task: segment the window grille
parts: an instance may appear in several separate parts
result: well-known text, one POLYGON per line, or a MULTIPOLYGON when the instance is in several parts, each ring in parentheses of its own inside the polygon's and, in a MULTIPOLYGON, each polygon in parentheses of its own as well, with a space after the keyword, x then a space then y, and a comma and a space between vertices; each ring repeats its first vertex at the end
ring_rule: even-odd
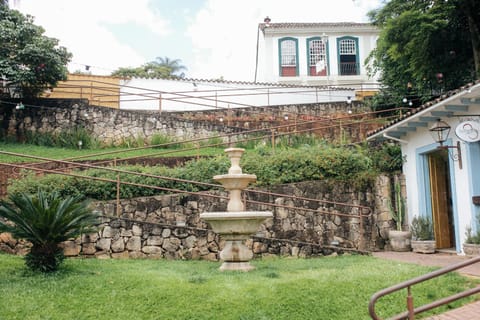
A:
POLYGON ((356 44, 355 40, 350 39, 340 40, 340 55, 355 55, 356 53, 356 44))
POLYGON ((321 40, 311 40, 309 43, 309 64, 310 66, 314 66, 320 61, 326 61, 326 52, 325 43, 321 40))
POLYGON ((291 40, 285 40, 281 42, 281 65, 284 66, 296 66, 296 45, 295 41, 291 40))

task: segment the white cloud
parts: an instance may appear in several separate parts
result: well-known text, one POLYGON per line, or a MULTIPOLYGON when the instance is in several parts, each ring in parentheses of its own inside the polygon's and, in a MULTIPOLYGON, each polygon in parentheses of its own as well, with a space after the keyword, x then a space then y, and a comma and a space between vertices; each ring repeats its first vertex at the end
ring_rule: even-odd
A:
POLYGON ((51 0, 21 0, 19 10, 35 17, 35 24, 40 25, 46 29, 46 35, 60 39, 60 44, 66 47, 73 55, 71 71, 83 68, 83 64, 92 66, 92 72, 99 74, 107 74, 118 67, 129 66, 137 66, 146 62, 146 58, 134 48, 122 43, 106 28, 106 24, 115 24, 134 23, 147 28, 161 36, 165 36, 171 32, 167 20, 157 15, 154 10, 147 7, 148 0, 127 1, 123 0, 107 0, 97 1, 93 0, 73 1, 51 0))
MULTIPOLYGON (((155 44, 159 51, 168 51, 171 58, 182 57, 188 69, 187 76, 194 78, 217 78, 221 76, 229 80, 253 80, 256 47, 257 25, 268 15, 275 22, 309 22, 366 21, 365 13, 379 4, 380 0, 303 0, 295 2, 283 0, 246 0, 240 1, 226 0, 198 0, 205 5, 197 12, 193 12, 187 1, 165 2, 155 2, 156 7, 152 7, 149 0, 17 0, 20 11, 36 16, 35 23, 44 27, 48 36, 54 37, 74 55, 72 60, 71 71, 82 69, 84 65, 90 65, 93 74, 108 74, 119 67, 140 65, 151 59, 134 47, 122 42, 108 29, 108 25, 125 24, 133 24, 147 28, 158 35, 159 41, 155 44), (163 39, 175 39, 181 41, 183 35, 179 34, 181 26, 182 21, 188 21, 187 36, 192 44, 191 50, 179 52, 189 44, 165 43, 163 39), (162 16, 159 12, 183 12, 187 17, 162 16)), ((140 34, 135 36, 137 41, 142 38, 140 34)))
POLYGON ((189 76, 196 78, 216 78, 221 76, 229 80, 240 80, 253 81, 257 26, 268 15, 275 22, 366 22, 366 12, 378 6, 379 0, 337 0, 333 1, 321 0, 304 0, 295 2, 283 0, 250 0, 238 1, 208 0, 204 8, 198 12, 196 17, 189 28, 188 35, 192 40, 194 55, 194 63, 189 69, 189 76))

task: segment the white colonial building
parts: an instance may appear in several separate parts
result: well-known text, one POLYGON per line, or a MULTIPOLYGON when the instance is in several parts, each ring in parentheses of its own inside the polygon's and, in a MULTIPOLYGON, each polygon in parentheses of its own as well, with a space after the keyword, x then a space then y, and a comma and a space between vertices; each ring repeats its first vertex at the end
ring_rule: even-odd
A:
POLYGON ((255 69, 255 78, 253 83, 233 81, 189 79, 170 80, 160 79, 126 79, 120 83, 127 94, 121 94, 120 109, 140 109, 183 110, 229 108, 256 106, 344 101, 358 99, 376 92, 379 86, 376 76, 372 78, 367 75, 367 70, 364 61, 375 47, 379 32, 373 25, 365 23, 271 23, 267 17, 264 23, 259 24, 257 42, 257 63, 255 69))
POLYGON ((378 88, 377 77, 370 78, 367 74, 367 70, 364 61, 376 46, 379 30, 371 24, 346 22, 340 23, 271 23, 267 16, 264 23, 259 23, 257 62, 257 69, 255 73, 255 81, 288 84, 317 85, 330 85, 352 87, 365 90, 378 88))
POLYGON ((372 133, 366 140, 390 139, 400 142, 405 161, 403 167, 406 183, 408 219, 411 223, 414 216, 432 217, 434 224, 434 231, 437 248, 444 249, 452 248, 460 254, 466 238, 465 232, 468 227, 475 231, 480 230, 476 218, 480 213, 480 80, 475 83, 449 93, 408 113, 401 118, 372 133))

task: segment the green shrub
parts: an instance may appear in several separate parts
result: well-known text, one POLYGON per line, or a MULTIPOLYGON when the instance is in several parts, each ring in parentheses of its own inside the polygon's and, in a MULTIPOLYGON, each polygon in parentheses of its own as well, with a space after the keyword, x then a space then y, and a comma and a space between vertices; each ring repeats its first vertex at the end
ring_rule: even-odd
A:
POLYGON ((256 147, 257 143, 257 142, 253 140, 250 140, 246 141, 240 141, 236 143, 236 147, 246 149, 254 149, 256 147))
POLYGON ((66 131, 62 131, 58 133, 49 132, 29 131, 25 132, 25 142, 31 144, 42 146, 51 147, 58 147, 62 148, 79 149, 77 148, 88 149, 96 148, 99 146, 99 142, 90 135, 84 128, 79 127, 75 127, 71 129, 66 131), (81 146, 78 144, 81 140, 81 146))
POLYGON ((277 149, 267 157, 261 153, 249 153, 243 159, 243 167, 245 172, 257 174, 258 185, 272 185, 280 183, 289 183, 310 180, 333 179, 341 181, 355 181, 359 183, 358 179, 360 176, 364 178, 369 176, 360 174, 373 168, 368 166, 369 162, 365 157, 351 149, 343 147, 311 147, 307 145, 297 149, 277 149))
POLYGON ((96 145, 96 143, 89 133, 83 128, 77 127, 70 130, 60 132, 57 136, 57 146, 74 149, 79 148, 79 143, 81 140, 81 149, 90 149, 96 145))
POLYGON ((199 144, 201 145, 199 146, 222 146, 223 144, 224 143, 222 138, 217 136, 216 137, 212 137, 206 140, 201 140, 199 144))
POLYGON ((314 146, 318 145, 318 137, 312 134, 298 134, 291 136, 291 142, 293 147, 297 148, 307 146, 314 146))
POLYGON ((52 147, 56 146, 56 139, 54 134, 50 132, 39 132, 27 131, 25 134, 25 142, 27 143, 41 146, 52 147))
POLYGON ((54 192, 62 197, 69 196, 79 196, 83 195, 83 191, 76 186, 75 178, 69 176, 49 174, 42 177, 37 177, 34 172, 27 174, 23 174, 21 178, 12 181, 8 188, 10 194, 24 193, 31 194, 35 194, 40 189, 45 191, 54 192))
POLYGON ((174 140, 171 136, 160 134, 161 133, 157 133, 153 135, 152 136, 150 140, 150 145, 152 145, 156 147, 157 148, 171 148, 178 147, 177 143, 172 145, 172 142, 175 142, 175 138, 174 140))
POLYGON ((379 145, 370 147, 369 149, 373 163, 376 169, 380 172, 401 172, 404 159, 402 156, 400 146, 396 143, 384 143, 379 145))
POLYGON ((140 135, 136 137, 127 137, 122 138, 122 140, 119 146, 123 148, 131 148, 142 147, 146 145, 145 138, 145 137, 140 135))
MULTIPOLYGON (((298 149, 288 148, 278 148, 274 151, 266 145, 259 144, 254 151, 246 151, 241 160, 241 165, 245 173, 257 174, 257 185, 264 186, 313 180, 322 180, 327 179, 332 181, 347 182, 353 187, 363 190, 371 186, 377 171, 366 147, 362 146, 354 147, 337 147, 324 144, 316 146, 304 145, 298 149)), ((73 195, 102 200, 112 199, 116 198, 116 185, 117 173, 98 169, 84 171, 79 174, 110 179, 115 182, 95 181, 79 178, 49 175, 41 178, 31 175, 19 180, 14 181, 10 189, 11 192, 27 192, 32 193, 39 189, 56 191, 62 195, 73 195)), ((202 158, 185 163, 182 167, 170 168, 159 166, 151 167, 135 166, 117 167, 130 171, 140 172, 155 175, 209 183, 215 183, 212 176, 220 174, 225 174, 230 166, 230 160, 223 154, 218 156, 209 158, 202 158)), ((200 191, 210 189, 208 187, 186 182, 178 182, 165 179, 151 178, 122 173, 120 177, 121 181, 150 185, 187 191, 200 191)), ((129 198, 164 193, 169 191, 155 190, 143 187, 121 184, 120 194, 121 198, 129 198)))

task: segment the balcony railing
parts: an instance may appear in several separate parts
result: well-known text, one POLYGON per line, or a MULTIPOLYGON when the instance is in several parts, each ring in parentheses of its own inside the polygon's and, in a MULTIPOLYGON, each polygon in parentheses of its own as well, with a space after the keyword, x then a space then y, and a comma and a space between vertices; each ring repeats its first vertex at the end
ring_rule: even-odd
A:
POLYGON ((348 75, 359 75, 360 73, 360 65, 359 63, 351 62, 341 62, 339 65, 339 75, 343 76, 348 75))

